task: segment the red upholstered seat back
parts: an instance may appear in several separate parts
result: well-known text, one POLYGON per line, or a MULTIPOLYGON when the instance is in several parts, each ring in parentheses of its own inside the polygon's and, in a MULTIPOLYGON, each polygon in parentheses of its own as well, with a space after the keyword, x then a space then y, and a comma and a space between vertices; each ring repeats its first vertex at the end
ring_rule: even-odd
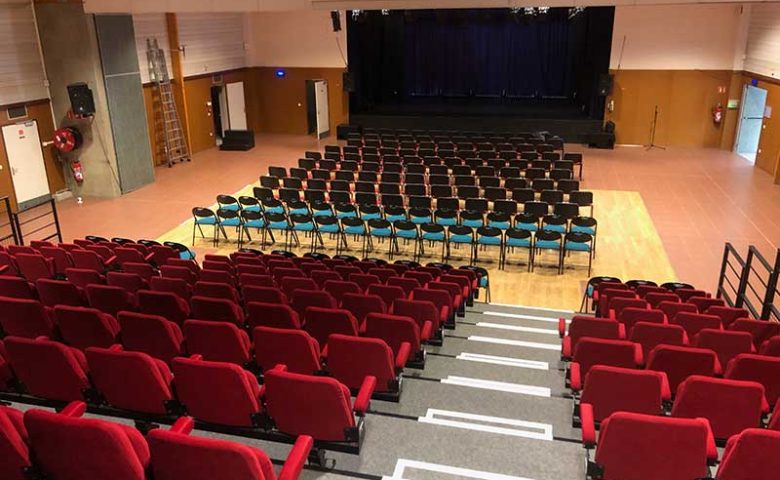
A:
POLYGON ((147 438, 152 456, 152 470, 156 480, 211 480, 219 478, 234 480, 276 480, 272 463, 264 452, 240 443, 180 434, 163 429, 155 429, 149 433, 147 438))
POLYGON ((27 433, 24 427, 22 417, 22 412, 9 407, 0 406, 0 478, 11 480, 24 480, 25 477, 22 473, 22 468, 30 466, 29 449, 27 443, 27 433))
POLYGON ((276 328, 301 329, 300 315, 287 304, 281 304, 254 302, 249 302, 247 305, 248 312, 246 322, 250 329, 259 326, 264 326, 276 328))
POLYGON ((188 303, 177 295, 169 292, 157 292, 145 290, 141 290, 137 292, 138 297, 139 309, 143 313, 161 316, 180 325, 190 314, 190 309, 188 303))
POLYGON ((370 286, 369 287, 367 293, 371 295, 377 295, 382 298, 388 310, 388 311, 392 310, 394 302, 397 300, 406 298, 406 294, 401 287, 388 285, 375 284, 370 286))
POLYGON ((0 296, 5 297, 9 297, 19 299, 34 299, 35 297, 33 291, 29 282, 22 278, 8 275, 0 275, 0 296))
POLYGON ((639 308, 631 307, 625 307, 617 317, 618 321, 624 324, 626 332, 630 332, 634 325, 639 322, 662 324, 665 322, 665 315, 663 311, 656 309, 639 308))
POLYGON ((776 335, 771 337, 763 342, 760 348, 759 353, 763 355, 780 357, 780 335, 776 335))
POLYGON ((220 362, 227 362, 239 365, 243 365, 249 361, 251 346, 247 333, 232 323, 215 321, 186 320, 182 330, 187 342, 188 353, 202 355, 204 360, 220 362))
POLYGON ((351 311, 359 324, 363 322, 366 316, 371 313, 386 313, 387 309, 385 304, 381 297, 377 295, 357 294, 345 294, 342 299, 342 308, 351 311))
POLYGON ((306 290, 318 290, 319 287, 315 281, 309 278, 286 277, 281 280, 280 284, 282 291, 286 294, 288 298, 292 298, 295 291, 299 289, 306 290))
POLYGON ((780 323, 763 320, 759 320, 744 318, 740 318, 735 321, 729 326, 729 330, 736 331, 743 331, 748 332, 753 336, 754 344, 757 348, 766 340, 773 336, 780 334, 780 323))
POLYGON ((172 360, 172 370, 174 374, 178 398, 185 406, 189 414, 198 419, 206 422, 234 426, 249 426, 253 425, 252 416, 260 411, 258 396, 259 387, 253 374, 234 364, 223 362, 213 362, 179 357, 172 360))
POLYGON ((177 295, 188 302, 192 295, 192 286, 185 281, 179 278, 161 277, 153 277, 150 281, 150 286, 151 290, 159 292, 169 292, 177 295))
POLYGON ((718 316, 721 320, 724 328, 728 328, 734 321, 740 318, 749 318, 750 316, 748 311, 744 309, 725 306, 710 306, 705 312, 705 313, 718 316))
POLYGON ((387 285, 400 287, 403 289, 407 296, 411 294, 413 290, 421 286, 418 280, 413 278, 395 276, 388 279, 387 281, 387 285))
POLYGON ((66 281, 56 280, 41 278, 36 283, 36 287, 41 301, 44 305, 52 307, 60 305, 82 306, 86 304, 83 295, 75 285, 66 281))
POLYGON ((182 353, 183 334, 177 324, 160 316, 129 312, 119 312, 118 319, 122 333, 122 344, 126 350, 143 352, 153 357, 169 363, 171 359, 182 353))
POLYGON ((313 374, 321 370, 320 357, 320 350, 318 342, 306 332, 302 330, 284 329, 265 327, 257 327, 253 331, 256 362, 265 372, 280 364, 286 365, 289 372, 307 374, 313 374))
POLYGON ((440 316, 436 306, 433 302, 427 301, 399 299, 395 301, 392 312, 394 315, 405 316, 412 318, 417 322, 419 328, 423 328, 425 321, 431 321, 435 332, 440 326, 440 316))
POLYGON ((326 345, 329 335, 336 333, 358 336, 358 323, 354 316, 350 311, 342 309, 310 307, 306 311, 306 329, 319 343, 322 348, 326 345))
POLYGON ((77 307, 64 305, 54 307, 54 317, 64 340, 69 345, 83 350, 90 346, 109 347, 116 342, 119 331, 119 325, 113 316, 104 313, 94 308, 77 307))
POLYGON ((191 269, 185 266, 177 266, 173 263, 168 265, 164 265, 160 267, 160 272, 163 277, 175 278, 182 279, 192 286, 198 279, 198 274, 191 269))
POLYGON ((586 376, 592 366, 599 365, 606 365, 629 368, 637 368, 637 360, 641 360, 641 350, 638 356, 636 349, 640 347, 632 342, 623 340, 616 340, 587 337, 581 339, 574 351, 573 361, 580 363, 581 375, 586 376))
POLYGON ((396 377, 394 369, 394 358, 392 350, 383 340, 375 338, 365 338, 335 334, 330 336, 328 340, 328 360, 327 369, 335 378, 348 387, 355 390, 359 389, 366 376, 374 376, 377 380, 376 392, 392 391, 391 384, 396 377))
POLYGON ((245 303, 255 302, 264 303, 287 304, 288 300, 287 296, 280 289, 273 286, 246 285, 241 288, 245 303))
POLYGON ((133 428, 106 421, 71 417, 43 410, 30 410, 25 413, 24 421, 37 462, 45 476, 59 480, 109 479, 116 480, 144 480, 145 476, 144 470, 148 465, 150 458, 148 447, 142 435, 133 428))
POLYGON ((780 470, 780 458, 777 454, 780 449, 780 431, 769 431, 757 428, 746 429, 738 435, 730 439, 724 452, 717 474, 718 480, 749 480, 767 478, 774 478, 780 470))
POLYGON ((642 346, 643 356, 646 361, 651 351, 657 346, 662 344, 683 346, 688 343, 688 339, 684 329, 678 325, 670 325, 642 322, 635 324, 629 333, 629 340, 638 343, 642 346))
POLYGON ((662 401, 669 396, 669 387, 664 373, 644 370, 629 369, 602 365, 598 365, 591 368, 585 379, 584 387, 581 398, 581 403, 587 403, 593 406, 594 417, 595 421, 602 421, 616 411, 623 411, 653 415, 661 415, 663 407, 662 401))
POLYGON ((50 261, 41 255, 36 253, 20 253, 13 256, 21 273, 27 281, 34 282, 41 278, 51 278, 54 274, 53 261, 50 261))
POLYGON ((147 281, 139 275, 134 273, 118 272, 108 272, 106 277, 107 279, 107 284, 112 286, 119 287, 130 293, 134 293, 141 289, 146 289, 148 286, 147 281))
POLYGON ((571 339, 571 347, 573 352, 581 338, 589 337, 609 339, 619 339, 620 327, 620 323, 616 321, 607 319, 586 317, 584 316, 576 316, 569 325, 568 335, 571 339))
POLYGON ((229 322, 241 326, 244 322, 244 315, 242 310, 237 303, 224 299, 194 296, 191 298, 191 317, 196 319, 216 321, 229 322))
POLYGON ((70 401, 83 399, 82 391, 90 386, 86 368, 86 361, 82 353, 59 343, 48 340, 34 340, 17 337, 5 337, 4 344, 8 355, 8 359, 18 378, 24 385, 30 394, 51 400, 70 401))
POLYGON ((351 409, 349 389, 333 378, 309 376, 273 369, 265 374, 264 378, 266 389, 265 395, 267 411, 279 430, 290 435, 311 435, 315 440, 332 441, 345 441, 345 428, 355 427, 355 420, 351 409))
POLYGON ((193 295, 221 299, 225 299, 236 303, 240 303, 240 299, 238 293, 235 288, 231 285, 223 283, 215 282, 197 281, 193 288, 193 295))
POLYGON ((662 302, 681 303, 680 298, 675 294, 670 292, 664 293, 657 292, 655 293, 649 293, 645 296, 645 300, 650 304, 652 308, 658 308, 662 302))
POLYGON ((679 384, 691 375, 713 376, 720 373, 721 369, 717 356, 713 350, 681 346, 659 345, 652 350, 647 360, 647 369, 666 372, 672 393, 676 392, 679 384))
POLYGON ((714 449, 714 443, 706 421, 693 419, 675 419, 624 412, 618 412, 603 422, 595 459, 596 463, 604 469, 606 478, 624 480, 688 480, 707 476, 708 444, 714 449))
POLYGON ((765 398, 763 385, 755 382, 731 380, 694 375, 689 377, 679 385, 672 412, 672 417, 693 418, 705 418, 709 421, 715 438, 722 439, 727 439, 747 428, 753 428, 760 425, 762 414, 770 408, 765 398))
POLYGON ((727 331, 706 328, 699 331, 695 338, 693 343, 700 348, 707 348, 715 351, 722 367, 727 366, 729 361, 738 354, 754 352, 753 339, 751 335, 747 332, 727 331))
POLYGON ((643 299, 637 298, 623 298, 619 297, 610 300, 610 310, 614 311, 615 317, 613 318, 619 318, 623 310, 630 307, 640 309, 646 309, 648 306, 647 302, 643 299))
POLYGON ((710 315, 690 312, 679 312, 671 321, 670 323, 680 325, 685 329, 690 340, 701 330, 705 328, 712 329, 721 329, 721 323, 720 318, 714 315, 710 315))
POLYGON ((31 299, 0 297, 0 325, 7 335, 19 336, 29 338, 35 338, 39 336, 51 336, 54 326, 49 314, 40 302, 31 299))
POLYGON ((356 283, 352 281, 345 281, 338 279, 340 280, 326 280, 322 287, 324 291, 329 293, 336 301, 338 305, 341 305, 344 295, 349 294, 358 294, 362 293, 361 287, 356 283))
POLYGON ((412 354, 420 350, 420 329, 416 321, 412 317, 395 315, 372 313, 366 316, 364 336, 369 337, 380 338, 391 348, 396 356, 403 342, 409 342, 412 354))
POLYGON ((92 380, 97 390, 103 394, 110 405, 122 409, 153 414, 166 414, 165 402, 173 399, 170 383, 172 379, 169 369, 162 360, 156 360, 144 353, 138 352, 117 351, 93 347, 86 350, 86 355, 92 380))
POLYGON ((733 358, 729 363, 724 376, 726 378, 738 380, 750 380, 760 383, 764 386, 767 399, 770 404, 774 404, 780 397, 780 357, 774 357, 751 354, 740 354, 733 358))
POLYGON ((110 315, 114 316, 120 311, 130 311, 135 309, 135 296, 121 287, 104 285, 88 285, 86 288, 86 293, 90 306, 110 315))
POLYGON ((330 308, 336 308, 337 306, 335 299, 328 292, 317 290, 297 290, 295 295, 291 300, 292 307, 301 315, 304 315, 309 307, 330 308))

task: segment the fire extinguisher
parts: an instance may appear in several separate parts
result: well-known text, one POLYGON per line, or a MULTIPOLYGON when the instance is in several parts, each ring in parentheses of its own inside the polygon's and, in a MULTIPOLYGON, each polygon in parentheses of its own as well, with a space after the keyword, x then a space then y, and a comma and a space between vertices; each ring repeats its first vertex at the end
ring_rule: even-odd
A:
POLYGON ((713 109, 712 112, 713 122, 717 125, 718 125, 722 122, 723 114, 723 110, 722 106, 719 102, 713 109))
POLYGON ((83 183, 84 179, 84 175, 83 171, 82 166, 79 160, 72 160, 70 164, 71 169, 74 180, 79 184, 83 183))

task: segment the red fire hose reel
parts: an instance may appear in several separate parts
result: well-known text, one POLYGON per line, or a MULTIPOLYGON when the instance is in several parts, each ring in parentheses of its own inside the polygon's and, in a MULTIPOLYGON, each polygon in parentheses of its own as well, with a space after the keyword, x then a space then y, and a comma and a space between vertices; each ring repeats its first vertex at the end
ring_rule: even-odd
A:
POLYGON ((71 127, 64 127, 59 129, 54 132, 54 144, 55 148, 62 152, 71 152, 81 147, 83 143, 83 137, 80 131, 75 127, 69 126, 71 127))

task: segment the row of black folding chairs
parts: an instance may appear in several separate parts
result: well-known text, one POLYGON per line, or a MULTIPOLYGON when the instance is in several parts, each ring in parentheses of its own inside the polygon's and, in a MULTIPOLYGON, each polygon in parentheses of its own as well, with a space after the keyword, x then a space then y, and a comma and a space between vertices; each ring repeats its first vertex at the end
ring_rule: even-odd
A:
POLYGON ((563 152, 554 150, 548 145, 541 145, 536 147, 530 145, 521 146, 517 149, 485 150, 474 151, 470 150, 456 150, 444 148, 424 148, 366 147, 344 146, 343 151, 327 151, 323 153, 316 151, 306 151, 304 155, 311 158, 320 158, 358 160, 362 159, 377 162, 376 157, 382 158, 387 157, 435 157, 446 158, 450 157, 491 159, 496 158, 512 159, 521 158, 532 160, 542 157, 552 160, 559 159, 563 152))
POLYGON ((565 154, 562 159, 558 153, 553 154, 545 154, 543 159, 534 155, 523 158, 464 158, 456 156, 400 156, 396 155, 371 158, 360 156, 353 158, 341 158, 334 155, 333 158, 323 158, 318 155, 310 155, 317 158, 304 157, 298 160, 299 166, 306 169, 320 168, 332 170, 339 169, 342 164, 350 166, 353 170, 358 169, 364 164, 376 164, 383 168, 392 168, 417 166, 432 167, 440 167, 445 166, 451 169, 458 167, 468 167, 474 170, 487 167, 497 169, 512 167, 524 169, 529 168, 542 168, 549 170, 560 164, 557 168, 567 168, 572 171, 575 165, 582 164, 582 154, 565 154))
POLYGON ((403 150, 418 151, 416 150, 445 151, 458 152, 463 155, 474 155, 480 152, 550 152, 563 151, 562 144, 540 143, 483 143, 473 144, 469 142, 460 142, 456 143, 448 142, 437 142, 391 141, 382 142, 365 140, 361 142, 349 142, 346 146, 334 145, 325 145, 325 153, 345 154, 350 153, 368 153, 393 154, 398 151, 403 150))

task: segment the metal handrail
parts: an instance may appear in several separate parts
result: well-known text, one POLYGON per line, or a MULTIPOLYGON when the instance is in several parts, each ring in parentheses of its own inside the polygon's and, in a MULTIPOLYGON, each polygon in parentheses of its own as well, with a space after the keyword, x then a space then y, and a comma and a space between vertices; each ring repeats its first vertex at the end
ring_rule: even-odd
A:
POLYGON ((780 249, 776 250, 775 262, 771 264, 755 246, 749 246, 747 255, 743 258, 731 243, 725 243, 716 297, 722 299, 730 306, 747 309, 755 318, 780 320, 780 308, 774 304, 776 298, 780 298, 780 290, 777 283, 780 278, 780 249), (737 276, 739 281, 737 287, 728 275, 737 276))

